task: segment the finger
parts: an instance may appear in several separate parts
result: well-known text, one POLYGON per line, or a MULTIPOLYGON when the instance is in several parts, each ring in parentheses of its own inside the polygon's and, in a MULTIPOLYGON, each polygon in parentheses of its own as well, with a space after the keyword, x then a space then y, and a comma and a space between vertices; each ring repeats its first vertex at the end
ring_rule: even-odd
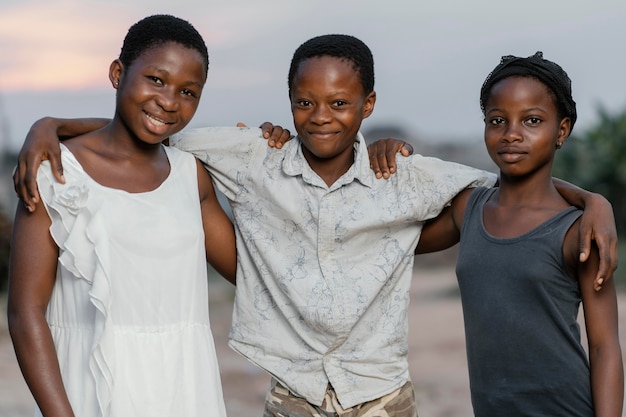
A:
POLYGON ((274 128, 274 126, 272 123, 268 122, 263 122, 260 127, 262 131, 263 136, 265 139, 269 139, 274 128))
POLYGON ((62 184, 65 184, 65 180, 64 176, 63 167, 61 162, 61 158, 60 153, 58 154, 55 153, 50 155, 50 163, 52 172, 57 181, 62 184))
POLYGON ((609 239, 609 242, 604 242, 605 239, 597 239, 599 251, 599 261, 598 272, 594 283, 597 287, 597 290, 601 289, 602 285, 613 278, 618 266, 618 257, 617 242, 613 239, 609 239))
POLYGON ((602 287, 602 285, 612 277, 612 273, 610 271, 610 258, 600 252, 598 271, 594 280, 594 289, 598 292, 602 287))
POLYGON ((273 128, 270 133, 268 140, 270 146, 274 147, 278 147, 277 144, 278 144, 283 133, 284 133, 284 129, 280 126, 274 125, 273 128))
MULTIPOLYGON (((375 154, 370 154, 370 168, 374 171, 376 178, 382 178, 382 172, 381 172, 378 159, 375 154)), ((372 151, 368 149, 368 152, 372 152, 372 151)))
POLYGON ((281 129, 279 132, 275 129, 272 133, 270 140, 275 142, 275 143, 276 148, 281 149, 285 143, 292 139, 293 137, 289 129, 281 129), (277 136, 275 140, 274 139, 275 136, 277 136))
POLYGON ((36 176, 30 168, 26 169, 22 178, 23 186, 25 188, 26 198, 24 201, 28 201, 27 206, 30 210, 31 207, 34 211, 34 207, 39 201, 39 196, 38 189, 36 181, 36 176))
MULTIPOLYGON (((396 142, 393 146, 387 147, 387 151, 385 156, 387 159, 387 165, 389 168, 389 173, 394 174, 396 171, 396 162, 398 155, 398 153, 402 154, 406 151, 405 149, 406 143, 402 142, 396 142)), ((411 147, 411 153, 413 150, 411 147)), ((407 154, 403 156, 408 156, 407 154)))
POLYGON ((409 156, 413 154, 414 150, 412 146, 412 145, 409 144, 405 142, 401 150, 401 154, 406 157, 407 156, 409 156))
POLYGON ((18 157, 18 162, 15 169, 13 173, 13 177, 14 189, 18 197, 27 209, 30 212, 34 211, 34 206, 31 202, 26 188, 23 181, 24 171, 23 167, 24 165, 18 157))
POLYGON ((236 127, 244 128, 248 126, 246 124, 242 122, 238 122, 236 125, 236 127))
MULTIPOLYGON (((597 292, 601 289, 604 283, 613 278, 618 265, 618 258, 617 243, 613 239, 597 238, 596 241, 598 247, 599 259, 598 271, 594 281, 594 288, 597 292)), ((582 260, 582 253, 581 258, 582 260)))
POLYGON ((583 228, 583 224, 581 221, 579 236, 579 262, 586 262, 590 254, 592 237, 590 229, 586 228, 583 228))
POLYGON ((393 155, 391 161, 395 162, 395 149, 392 147, 388 147, 386 142, 385 147, 376 153, 375 157, 378 163, 378 168, 381 173, 382 177, 386 179, 390 177, 391 173, 389 162, 390 160, 390 154, 393 155))

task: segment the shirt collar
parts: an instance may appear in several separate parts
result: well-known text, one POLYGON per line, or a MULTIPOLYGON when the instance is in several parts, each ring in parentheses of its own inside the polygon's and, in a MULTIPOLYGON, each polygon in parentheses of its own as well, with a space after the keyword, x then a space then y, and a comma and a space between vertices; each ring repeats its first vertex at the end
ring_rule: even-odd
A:
MULTIPOLYGON (((354 144, 355 160, 353 164, 346 173, 335 182, 330 188, 336 188, 351 182, 357 180, 367 187, 372 187, 374 178, 373 170, 371 170, 365 140, 362 134, 358 132, 354 144)), ((283 161, 283 170, 286 175, 295 176, 301 175, 305 181, 315 185, 326 187, 325 183, 319 177, 310 167, 303 154, 301 147, 301 141, 299 137, 295 137, 285 145, 285 157, 283 161)))

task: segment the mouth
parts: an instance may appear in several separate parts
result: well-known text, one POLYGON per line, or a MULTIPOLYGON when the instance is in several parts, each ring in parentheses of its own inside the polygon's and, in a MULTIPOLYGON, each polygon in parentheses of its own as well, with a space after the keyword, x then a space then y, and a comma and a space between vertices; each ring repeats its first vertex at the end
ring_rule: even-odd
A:
POLYGON ((331 132, 320 132, 317 131, 313 132, 309 132, 309 135, 311 138, 323 140, 325 139, 329 139, 335 136, 338 132, 333 131, 331 132))
POLYGON ((144 110, 144 114, 148 117, 147 118, 150 122, 152 124, 157 127, 161 127, 166 125, 173 124, 173 122, 169 122, 160 118, 157 117, 145 111, 144 110))
POLYGON ((503 161, 508 162, 516 162, 522 159, 526 156, 527 153, 520 150, 509 149, 505 150, 498 151, 498 155, 502 158, 503 161))

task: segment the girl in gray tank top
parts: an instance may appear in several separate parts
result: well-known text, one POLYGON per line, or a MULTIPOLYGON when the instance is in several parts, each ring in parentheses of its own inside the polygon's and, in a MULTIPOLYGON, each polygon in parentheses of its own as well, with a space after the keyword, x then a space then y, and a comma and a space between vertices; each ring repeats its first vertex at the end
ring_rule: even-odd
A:
POLYGON ((569 205, 556 189, 551 174, 552 163, 556 152, 567 139, 576 120, 576 107, 571 95, 571 80, 559 65, 547 60, 539 53, 527 58, 506 56, 487 78, 481 90, 480 103, 485 119, 485 142, 489 154, 500 170, 499 188, 466 190, 456 197, 449 208, 424 228, 416 253, 428 252, 461 238, 457 271, 463 306, 472 401, 475 415, 481 417, 506 416, 621 416, 623 400, 623 368, 617 326, 617 310, 615 288, 612 279, 598 286, 594 281, 598 271, 599 255, 595 246, 587 262, 579 262, 579 210, 569 205), (582 301, 588 341, 588 355, 581 344, 577 315, 582 301))

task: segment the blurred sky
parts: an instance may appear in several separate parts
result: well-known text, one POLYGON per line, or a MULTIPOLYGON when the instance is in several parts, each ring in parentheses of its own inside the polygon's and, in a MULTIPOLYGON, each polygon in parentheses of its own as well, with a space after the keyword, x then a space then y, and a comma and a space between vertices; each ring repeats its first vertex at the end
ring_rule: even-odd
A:
POLYGON ((190 21, 205 38, 210 54, 209 77, 199 110, 190 126, 232 125, 241 120, 255 126, 266 120, 292 127, 285 80, 292 53, 304 40, 325 33, 344 33, 357 36, 369 45, 375 57, 377 102, 374 114, 364 126, 385 125, 403 126, 412 135, 428 140, 482 140, 482 117, 478 104, 478 93, 483 80, 504 54, 528 56, 541 49, 545 57, 561 64, 570 75, 579 112, 578 130, 595 122, 598 104, 613 112, 626 108, 626 51, 626 0, 527 0, 523 1, 463 0, 414 1, 406 0, 332 0, 310 1, 284 0, 207 0, 201 1, 125 0, 2 0, 0 7, 0 125, 11 141, 0 145, 18 148, 32 121, 45 115, 65 117, 112 116, 114 92, 107 79, 109 63, 117 57, 128 27, 142 17, 157 13, 170 13, 190 21))

